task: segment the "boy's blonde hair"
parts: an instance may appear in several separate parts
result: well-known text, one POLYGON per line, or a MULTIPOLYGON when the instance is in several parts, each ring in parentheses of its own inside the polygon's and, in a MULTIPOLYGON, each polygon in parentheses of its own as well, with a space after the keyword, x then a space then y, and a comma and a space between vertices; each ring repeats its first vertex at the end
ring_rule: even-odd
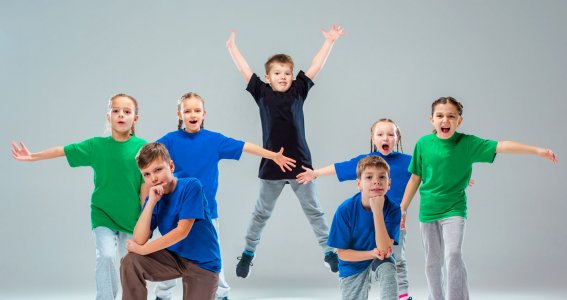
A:
POLYGON ((361 179, 362 172, 366 169, 372 167, 374 167, 380 169, 385 169, 387 172, 389 176, 390 174, 390 168, 388 164, 382 157, 372 155, 361 159, 358 163, 357 166, 356 171, 357 179, 361 179))
POLYGON ((160 159, 167 163, 171 161, 170 155, 168 151, 165 146, 161 143, 157 142, 153 142, 147 144, 142 147, 136 156, 136 161, 140 170, 146 167, 156 160, 160 159))
POLYGON ((284 54, 276 54, 272 56, 266 61, 265 66, 266 74, 269 74, 269 72, 272 66, 272 64, 276 63, 289 64, 291 68, 292 73, 294 68, 294 63, 292 58, 288 55, 284 54))

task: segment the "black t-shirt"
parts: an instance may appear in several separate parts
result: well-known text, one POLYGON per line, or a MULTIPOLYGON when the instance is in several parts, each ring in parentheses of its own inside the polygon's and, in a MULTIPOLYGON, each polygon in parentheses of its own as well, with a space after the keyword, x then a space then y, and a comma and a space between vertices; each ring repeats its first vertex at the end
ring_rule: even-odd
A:
POLYGON ((292 158, 296 160, 296 168, 291 171, 282 172, 278 165, 272 161, 262 158, 259 170, 259 178, 268 180, 295 179, 296 175, 304 171, 300 166, 304 166, 312 169, 311 157, 305 136, 303 105, 309 90, 314 85, 313 81, 306 76, 303 71, 300 71, 288 91, 284 92, 273 91, 269 85, 265 83, 255 74, 253 74, 246 89, 254 98, 259 108, 262 126, 263 136, 263 148, 277 152, 283 147, 285 156, 292 158))

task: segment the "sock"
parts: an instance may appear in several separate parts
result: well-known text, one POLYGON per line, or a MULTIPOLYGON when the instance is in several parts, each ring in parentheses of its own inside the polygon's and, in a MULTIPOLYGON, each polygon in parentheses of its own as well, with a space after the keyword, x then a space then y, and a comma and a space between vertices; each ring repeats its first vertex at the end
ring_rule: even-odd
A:
POLYGON ((335 252, 332 251, 329 251, 325 253, 325 257, 326 257, 331 254, 335 252))
POLYGON ((254 256, 254 252, 246 250, 245 249, 243 253, 245 254, 253 257, 254 256))

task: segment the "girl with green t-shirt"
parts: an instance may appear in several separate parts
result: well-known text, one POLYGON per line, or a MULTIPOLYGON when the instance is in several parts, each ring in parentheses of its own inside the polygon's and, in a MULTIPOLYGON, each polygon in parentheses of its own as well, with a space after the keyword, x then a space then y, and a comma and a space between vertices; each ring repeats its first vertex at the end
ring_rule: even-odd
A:
POLYGON ((19 146, 13 141, 12 146, 12 154, 15 159, 21 161, 36 161, 66 156, 68 162, 71 167, 88 166, 93 167, 95 188, 91 200, 91 218, 92 230, 96 246, 96 299, 114 299, 117 295, 119 284, 119 279, 115 266, 126 253, 126 241, 132 237, 133 230, 139 216, 141 199, 146 198, 140 196, 142 177, 135 160, 136 153, 147 142, 133 135, 138 117, 138 103, 134 97, 124 94, 117 94, 110 99, 107 119, 111 129, 111 136, 105 137, 95 137, 78 143, 50 148, 36 153, 31 153, 21 141, 19 146))
POLYGON ((467 212, 467 204, 465 191, 471 176, 473 163, 480 162, 492 163, 497 153, 513 153, 537 155, 553 162, 557 162, 555 154, 550 150, 508 141, 498 141, 482 139, 475 136, 455 132, 463 120, 462 115, 463 105, 451 97, 443 97, 433 102, 430 121, 434 128, 434 133, 423 137, 416 143, 409 170, 412 174, 406 187, 401 205, 402 215, 401 227, 405 229, 406 212, 420 184, 420 207, 419 216, 421 232, 425 251, 426 276, 431 299, 469 299, 466 270, 461 251, 463 242, 467 212), (442 267, 446 263, 447 289, 444 293, 442 267))

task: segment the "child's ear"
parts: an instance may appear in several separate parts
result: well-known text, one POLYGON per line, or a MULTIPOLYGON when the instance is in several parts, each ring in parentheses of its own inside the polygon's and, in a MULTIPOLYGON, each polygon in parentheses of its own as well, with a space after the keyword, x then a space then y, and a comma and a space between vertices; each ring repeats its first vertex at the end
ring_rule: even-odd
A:
POLYGON ((457 127, 460 126, 463 120, 463 118, 464 117, 460 116, 458 122, 457 123, 457 127))
POLYGON ((174 172, 175 166, 173 160, 170 160, 169 162, 169 166, 172 173, 174 172))
POLYGON ((203 111, 203 118, 206 116, 207 112, 204 108, 203 111))
POLYGON ((356 179, 356 184, 359 191, 362 191, 361 184, 361 183, 360 179, 356 179))
POLYGON ((179 111, 177 111, 177 115, 179 120, 183 120, 182 115, 183 114, 179 111))
POLYGON ((269 85, 270 83, 270 79, 269 74, 266 74, 265 76, 265 80, 269 85))
POLYGON ((136 123, 138 121, 139 115, 135 115, 134 119, 134 123, 136 123))

